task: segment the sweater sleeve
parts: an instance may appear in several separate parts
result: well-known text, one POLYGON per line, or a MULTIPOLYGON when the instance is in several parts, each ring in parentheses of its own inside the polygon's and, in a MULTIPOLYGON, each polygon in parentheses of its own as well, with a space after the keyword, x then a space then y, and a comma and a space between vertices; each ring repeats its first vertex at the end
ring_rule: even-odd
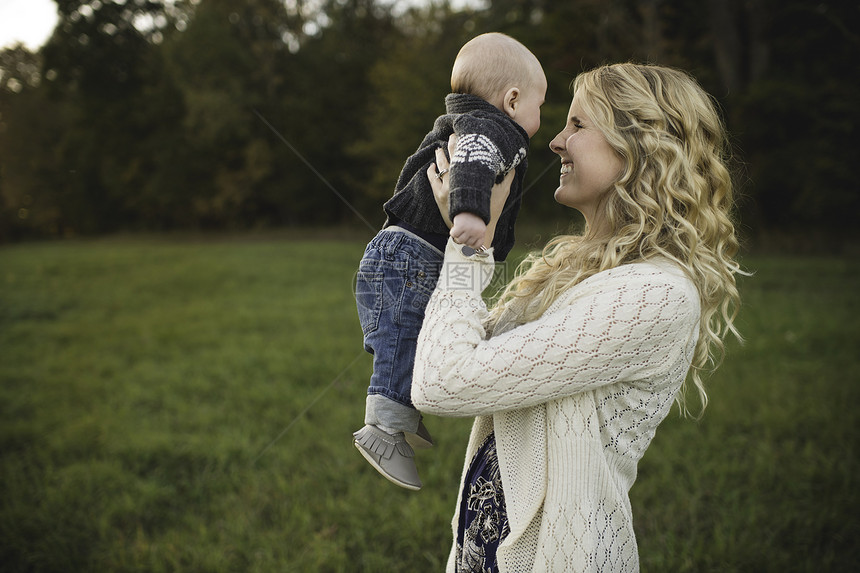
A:
MULTIPOLYGON (((475 416, 528 407, 611 384, 642 380, 665 371, 682 358, 688 341, 697 334, 698 301, 690 282, 650 265, 626 265, 596 275, 574 287, 563 304, 533 321, 487 339, 483 324, 487 313, 480 296, 480 288, 456 288, 441 280, 429 303, 419 339, 413 379, 412 399, 417 409, 427 413, 444 416, 475 416)), ((487 265, 465 259, 449 244, 442 273, 450 272, 450 268, 487 265)))
POLYGON ((527 151, 527 141, 511 126, 506 127, 493 119, 464 113, 453 122, 454 131, 458 137, 456 150, 451 160, 449 208, 449 215, 452 219, 459 212, 469 212, 480 216, 485 223, 489 223, 491 190, 498 177, 514 168, 525 158, 527 151))

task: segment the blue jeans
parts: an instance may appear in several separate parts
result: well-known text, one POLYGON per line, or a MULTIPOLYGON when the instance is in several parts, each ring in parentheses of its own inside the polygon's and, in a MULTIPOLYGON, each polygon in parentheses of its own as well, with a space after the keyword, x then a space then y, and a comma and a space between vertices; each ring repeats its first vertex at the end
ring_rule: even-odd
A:
POLYGON ((417 430, 420 415, 411 402, 412 373, 418 337, 422 324, 426 307, 438 280, 444 254, 424 240, 398 227, 389 227, 380 231, 367 246, 357 274, 355 292, 358 314, 362 329, 365 349, 373 355, 373 370, 368 390, 365 423, 413 433, 417 430))

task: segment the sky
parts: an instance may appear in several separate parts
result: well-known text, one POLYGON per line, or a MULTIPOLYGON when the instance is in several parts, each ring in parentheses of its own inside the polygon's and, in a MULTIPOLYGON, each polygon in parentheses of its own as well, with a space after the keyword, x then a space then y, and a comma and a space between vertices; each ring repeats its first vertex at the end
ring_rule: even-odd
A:
POLYGON ((43 45, 55 27, 58 17, 55 3, 51 0, 0 0, 0 49, 5 48, 19 41, 24 43, 30 50, 34 51, 43 45))

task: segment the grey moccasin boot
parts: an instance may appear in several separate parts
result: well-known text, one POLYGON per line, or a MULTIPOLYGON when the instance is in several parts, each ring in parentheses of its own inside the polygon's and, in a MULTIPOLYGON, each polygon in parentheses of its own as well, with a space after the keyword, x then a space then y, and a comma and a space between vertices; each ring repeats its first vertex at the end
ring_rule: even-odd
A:
POLYGON ((407 442, 403 432, 389 434, 374 426, 365 425, 362 429, 354 433, 355 446, 367 461, 388 480, 397 485, 410 490, 419 490, 422 486, 414 459, 414 450, 407 442))
POLYGON ((423 416, 419 420, 419 424, 415 433, 405 433, 405 438, 409 445, 416 449, 425 449, 433 447, 434 443, 433 439, 423 422, 423 416))

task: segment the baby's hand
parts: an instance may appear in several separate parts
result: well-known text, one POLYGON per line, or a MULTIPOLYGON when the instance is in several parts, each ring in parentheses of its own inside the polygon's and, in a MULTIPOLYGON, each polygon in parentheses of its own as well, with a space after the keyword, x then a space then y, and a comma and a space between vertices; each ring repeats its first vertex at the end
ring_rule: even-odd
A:
POLYGON ((483 244, 487 228, 486 225, 481 218, 474 214, 466 212, 459 212, 453 219, 453 225, 449 233, 458 243, 465 244, 475 249, 479 249, 483 244))

